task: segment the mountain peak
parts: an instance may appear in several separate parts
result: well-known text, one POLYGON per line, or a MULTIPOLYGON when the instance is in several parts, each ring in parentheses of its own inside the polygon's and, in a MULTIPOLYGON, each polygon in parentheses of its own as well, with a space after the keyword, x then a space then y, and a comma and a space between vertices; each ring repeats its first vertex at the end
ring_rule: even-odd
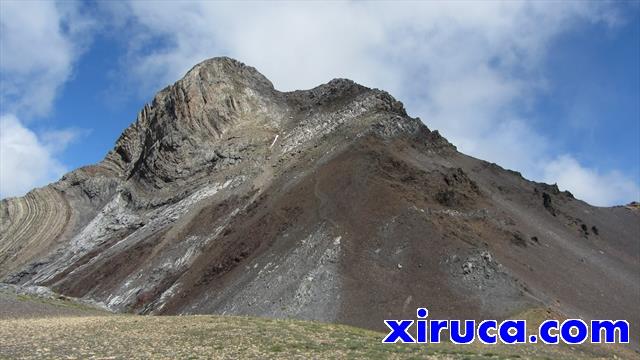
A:
POLYGON ((103 164, 127 177, 144 174, 140 180, 156 187, 207 168, 213 154, 226 144, 225 138, 231 135, 256 142, 258 136, 275 136, 279 133, 287 133, 287 138, 291 143, 286 145, 286 149, 302 148, 333 132, 353 135, 371 129, 387 135, 400 131, 411 133, 424 126, 420 121, 409 117, 401 103, 384 91, 368 88, 347 79, 334 79, 313 89, 282 92, 275 90, 271 82, 256 69, 236 60, 226 57, 218 57, 203 61, 195 66, 181 79, 159 92, 150 104, 144 106, 135 123, 125 130, 103 164))
POLYGON ((202 82, 206 83, 217 82, 237 82, 243 85, 248 86, 268 89, 273 90, 273 85, 266 77, 253 67, 247 65, 242 62, 226 56, 207 59, 199 63, 189 70, 179 82, 194 82, 198 83, 202 82))
POLYGON ((384 91, 368 88, 346 79, 335 79, 309 90, 278 92, 259 71, 230 58, 214 58, 198 64, 180 80, 159 92, 150 105, 145 105, 132 125, 126 129, 102 163, 74 171, 52 185, 0 202, 0 279, 14 284, 47 286, 60 293, 101 303, 115 311, 159 314, 216 313, 289 317, 340 322, 381 329, 387 316, 416 316, 410 308, 425 301, 438 318, 501 319, 525 309, 554 307, 569 317, 627 319, 639 331, 640 313, 636 312, 640 265, 628 250, 637 247, 637 226, 640 214, 634 206, 598 209, 560 192, 555 186, 533 183, 516 173, 460 153, 436 131, 430 131, 419 119, 408 116, 401 103, 384 91), (595 301, 604 293, 616 293, 605 308, 595 301))

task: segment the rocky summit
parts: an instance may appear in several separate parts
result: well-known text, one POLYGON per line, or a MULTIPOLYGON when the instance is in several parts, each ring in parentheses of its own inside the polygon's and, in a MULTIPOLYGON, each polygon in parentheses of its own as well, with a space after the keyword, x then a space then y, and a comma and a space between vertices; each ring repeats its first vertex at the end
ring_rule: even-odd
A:
POLYGON ((532 308, 544 308, 564 316, 588 319, 627 319, 633 336, 640 330, 640 212, 637 207, 593 207, 554 186, 525 180, 519 173, 464 155, 437 132, 407 114, 402 104, 384 91, 365 87, 345 79, 336 79, 307 91, 279 92, 258 70, 228 58, 214 58, 196 65, 180 80, 159 92, 142 110, 101 162, 69 172, 57 182, 0 203, 0 280, 23 287, 43 286, 63 295, 101 304, 113 311, 144 314, 239 314, 336 322, 382 330, 384 319, 415 318, 415 307, 428 307, 432 318, 478 319, 503 318, 532 308))

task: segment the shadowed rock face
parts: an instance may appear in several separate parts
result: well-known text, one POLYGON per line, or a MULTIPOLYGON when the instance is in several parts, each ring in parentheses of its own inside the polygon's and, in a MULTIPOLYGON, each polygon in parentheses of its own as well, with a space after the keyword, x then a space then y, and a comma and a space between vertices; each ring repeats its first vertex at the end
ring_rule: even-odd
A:
POLYGON ((428 306, 433 318, 502 318, 530 307, 548 307, 572 317, 629 319, 637 335, 640 282, 640 212, 634 207, 595 208, 552 186, 528 181, 516 173, 460 153, 448 141, 405 112, 403 105, 388 94, 340 78, 310 90, 283 93, 275 90, 270 82, 253 68, 228 58, 214 58, 195 66, 183 79, 159 92, 124 132, 102 162, 70 172, 59 181, 21 197, 2 200, 0 207, 0 278, 13 284, 47 286, 63 294, 101 302, 115 311, 158 314, 193 313, 244 314, 341 322, 381 330, 385 318, 413 317, 417 306, 428 306))

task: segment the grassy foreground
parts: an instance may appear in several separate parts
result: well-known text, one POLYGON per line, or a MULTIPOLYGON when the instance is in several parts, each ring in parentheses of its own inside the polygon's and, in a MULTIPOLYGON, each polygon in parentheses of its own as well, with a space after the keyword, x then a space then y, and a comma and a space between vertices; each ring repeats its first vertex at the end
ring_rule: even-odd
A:
MULTIPOLYGON (((347 326, 306 321, 224 316, 151 316, 115 315, 66 299, 54 298, 37 298, 5 291, 0 291, 0 359, 248 359, 543 359, 640 358, 638 354, 620 346, 608 348, 582 345, 574 347, 564 346, 532 345, 514 346, 503 345, 491 346, 476 344, 460 346, 447 343, 437 344, 382 344, 381 340, 385 334, 347 326)), ((515 317, 526 319, 531 323, 536 323, 548 316, 544 310, 532 310, 515 317)))
POLYGON ((421 345, 406 344, 388 345, 379 343, 384 334, 347 326, 314 322, 241 317, 213 316, 165 316, 161 317, 122 315, 111 316, 67 317, 54 317, 34 319, 10 319, 0 320, 0 358, 111 359, 201 359, 291 358, 304 359, 340 359, 351 358, 374 359, 484 359, 541 358, 556 359, 613 358, 612 354, 599 356, 591 350, 587 352, 582 348, 575 348, 526 345, 522 346, 499 346, 491 347, 476 345, 455 346, 451 344, 421 345))

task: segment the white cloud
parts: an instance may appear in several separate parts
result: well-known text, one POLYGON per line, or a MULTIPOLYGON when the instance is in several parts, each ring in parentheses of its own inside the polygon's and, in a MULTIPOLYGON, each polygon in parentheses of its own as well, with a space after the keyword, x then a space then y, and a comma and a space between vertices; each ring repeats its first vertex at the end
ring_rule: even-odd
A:
POLYGON ((13 115, 2 115, 0 119, 0 197, 20 196, 35 187, 55 180, 68 170, 57 160, 55 155, 64 149, 67 144, 75 138, 74 134, 70 131, 45 133, 41 137, 27 128, 13 115))
POLYGON ((4 0, 0 4, 0 197, 22 195, 34 187, 41 186, 58 178, 66 169, 58 158, 62 150, 79 134, 77 130, 70 129, 46 131, 38 135, 27 127, 22 120, 47 115, 51 112, 54 101, 64 83, 72 76, 73 65, 87 45, 95 25, 90 17, 80 11, 80 3, 72 2, 32 1, 24 2, 4 0))
POLYGON ((635 183, 616 171, 605 173, 600 173, 592 169, 586 168, 579 164, 578 161, 569 155, 562 155, 545 165, 544 169, 545 175, 545 180, 549 182, 557 182, 560 188, 564 189, 568 189, 577 197, 595 205, 623 204, 630 202, 630 199, 636 199, 640 198, 640 187, 635 183))
POLYGON ((17 113, 24 117, 45 115, 51 111, 53 102, 60 88, 71 76, 74 62, 80 54, 89 38, 90 30, 93 25, 89 17, 79 12, 78 4, 73 2, 57 3, 50 1, 22 1, 0 1, 0 68, 2 113, 17 113))
POLYGON ((414 74, 419 67, 430 78, 449 80, 453 74, 459 77, 472 75, 497 56, 505 66, 529 66, 537 61, 549 39, 579 20, 611 22, 612 15, 599 5, 576 2, 562 2, 553 7, 527 2, 383 2, 361 3, 357 2, 307 3, 280 2, 276 4, 256 2, 231 3, 227 2, 147 2, 130 1, 129 8, 117 7, 119 18, 132 17, 141 28, 136 29, 127 24, 125 28, 129 35, 132 52, 129 65, 144 80, 155 79, 161 85, 175 81, 197 62, 220 53, 231 55, 257 67, 281 89, 290 90, 315 86, 337 76, 347 76, 373 86, 395 85, 397 79, 415 79, 414 74), (160 48, 151 48, 146 45, 162 39, 160 48))

